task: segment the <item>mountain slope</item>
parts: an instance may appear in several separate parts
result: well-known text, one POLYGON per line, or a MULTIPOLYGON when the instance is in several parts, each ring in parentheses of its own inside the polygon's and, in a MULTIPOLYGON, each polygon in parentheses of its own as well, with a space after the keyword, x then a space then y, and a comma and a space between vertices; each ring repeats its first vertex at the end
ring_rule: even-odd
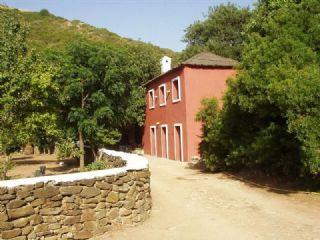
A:
MULTIPOLYGON (((160 55, 166 55, 175 58, 178 54, 169 49, 165 49, 151 44, 122 37, 105 29, 95 27, 77 20, 70 21, 66 19, 53 15, 46 10, 42 10, 39 12, 32 12, 19 10, 20 14, 29 26, 30 32, 28 39, 30 46, 39 50, 47 48, 63 49, 66 45, 77 38, 81 38, 110 45, 117 47, 132 47, 136 46, 150 48, 160 55)), ((3 9, 8 9, 10 8, 2 6, 3 9)))

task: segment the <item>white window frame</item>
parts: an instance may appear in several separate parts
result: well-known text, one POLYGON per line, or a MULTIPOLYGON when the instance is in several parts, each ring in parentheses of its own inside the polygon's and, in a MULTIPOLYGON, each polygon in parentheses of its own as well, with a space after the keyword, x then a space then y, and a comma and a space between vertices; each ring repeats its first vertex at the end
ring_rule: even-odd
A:
POLYGON ((158 155, 157 152, 157 127, 155 125, 151 125, 153 126, 150 126, 150 149, 151 147, 150 151, 151 150, 150 152, 152 156, 156 156, 158 155), (155 153, 156 154, 152 155, 152 137, 151 139, 152 133, 152 129, 154 129, 154 137, 153 142, 154 140, 155 153))
POLYGON ((155 107, 155 94, 154 89, 152 89, 148 91, 149 108, 150 109, 154 109, 155 107), (151 96, 150 93, 152 93, 152 97, 153 96, 151 100, 151 96))
POLYGON ((172 79, 171 83, 172 81, 172 102, 175 103, 181 101, 181 89, 180 78, 179 76, 177 77, 173 79, 172 79), (174 88, 174 82, 178 81, 176 82, 178 82, 178 88, 177 92, 179 97, 175 99, 174 98, 173 90, 174 88))
POLYGON ((168 130, 168 126, 167 124, 163 124, 163 126, 162 124, 160 128, 161 130, 161 134, 160 132, 161 138, 161 155, 162 157, 163 149, 162 141, 163 135, 163 131, 162 131, 164 127, 166 130, 165 142, 166 146, 166 157, 164 157, 168 159, 169 157, 169 145, 168 130))
POLYGON ((158 87, 159 94, 159 104, 160 108, 161 106, 165 106, 167 104, 166 97, 167 99, 166 84, 164 84, 166 83, 162 84, 158 87), (162 104, 160 101, 162 100, 160 99, 161 93, 161 87, 165 88, 164 89, 163 94, 164 92, 163 97, 164 101, 162 104))
POLYGON ((181 160, 179 161, 184 162, 184 154, 183 137, 183 128, 181 123, 177 123, 175 124, 174 125, 174 154, 175 160, 177 160, 176 145, 176 127, 180 127, 181 135, 180 143, 181 149, 181 160))

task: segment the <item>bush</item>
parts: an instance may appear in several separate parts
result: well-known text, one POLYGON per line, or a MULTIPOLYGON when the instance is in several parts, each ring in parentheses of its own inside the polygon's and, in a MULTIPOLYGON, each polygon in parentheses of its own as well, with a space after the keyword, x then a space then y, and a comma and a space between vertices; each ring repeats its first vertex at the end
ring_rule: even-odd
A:
POLYGON ((40 10, 39 14, 42 16, 50 16, 50 12, 46 9, 41 9, 43 10, 40 10))
POLYGON ((14 162, 12 161, 11 157, 7 156, 5 161, 1 162, 0 163, 0 180, 5 180, 7 179, 7 175, 8 171, 12 170, 15 166, 14 162))
POLYGON ((58 160, 62 161, 68 158, 75 158, 80 156, 80 149, 79 149, 71 138, 68 138, 57 144, 57 156, 58 160))
POLYGON ((107 154, 103 154, 101 159, 90 164, 89 164, 85 167, 86 171, 101 170, 106 169, 117 168, 125 166, 126 163, 121 157, 113 156, 107 154))

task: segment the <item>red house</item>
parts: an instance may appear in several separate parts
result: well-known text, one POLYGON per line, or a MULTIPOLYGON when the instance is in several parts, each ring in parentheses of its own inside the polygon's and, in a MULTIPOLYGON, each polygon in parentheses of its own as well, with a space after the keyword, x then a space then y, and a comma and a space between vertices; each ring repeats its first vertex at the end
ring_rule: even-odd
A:
POLYGON ((237 62, 231 59, 221 57, 211 53, 200 53, 171 70, 171 59, 167 57, 163 57, 161 61, 161 66, 162 74, 146 83, 147 92, 146 97, 147 101, 145 123, 143 137, 143 146, 145 154, 181 161, 189 161, 194 157, 199 157, 199 144, 201 140, 201 123, 195 120, 195 115, 199 111, 202 98, 211 97, 221 98, 226 88, 226 80, 230 77, 235 76, 236 72, 233 67, 237 62))

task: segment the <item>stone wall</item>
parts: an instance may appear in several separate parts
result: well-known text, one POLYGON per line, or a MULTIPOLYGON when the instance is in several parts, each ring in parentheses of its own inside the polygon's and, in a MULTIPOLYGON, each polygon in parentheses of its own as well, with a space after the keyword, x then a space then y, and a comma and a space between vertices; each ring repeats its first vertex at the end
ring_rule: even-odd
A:
MULTIPOLYGON (((112 229, 117 228, 122 225, 135 225, 145 220, 149 215, 151 208, 150 181, 150 173, 148 168, 139 167, 133 170, 127 169, 111 175, 110 171, 104 170, 107 176, 94 177, 95 175, 102 175, 100 171, 89 172, 93 178, 81 179, 78 177, 84 175, 73 176, 70 173, 72 179, 78 179, 71 181, 37 181, 33 184, 10 187, 4 187, 4 185, 11 185, 8 183, 0 185, 0 223, 1 239, 87 239, 95 235, 104 233, 112 229)), ((65 174, 60 177, 66 178, 65 174)))

